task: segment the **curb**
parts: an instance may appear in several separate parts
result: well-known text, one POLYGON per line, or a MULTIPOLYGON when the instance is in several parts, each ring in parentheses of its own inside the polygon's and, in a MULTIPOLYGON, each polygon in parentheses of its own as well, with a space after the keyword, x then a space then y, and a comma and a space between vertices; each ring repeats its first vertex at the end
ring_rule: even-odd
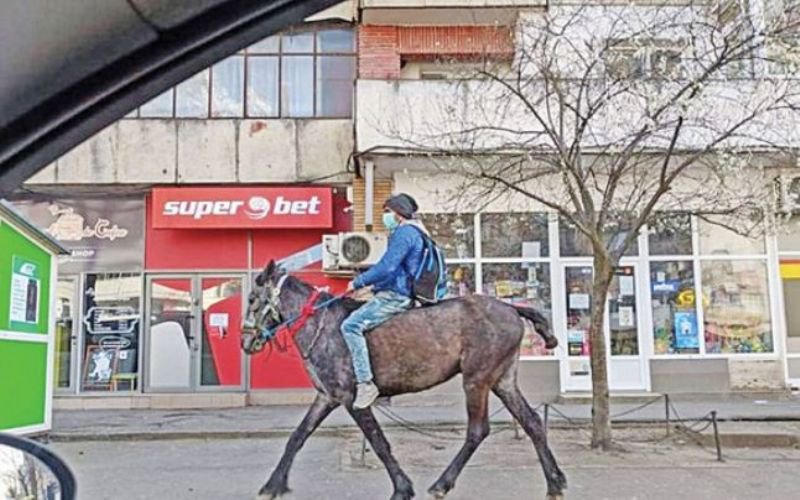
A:
MULTIPOLYGON (((106 433, 88 432, 51 432, 42 438, 47 441, 59 443, 100 442, 166 441, 177 440, 216 440, 288 438, 295 428, 282 427, 265 430, 240 430, 218 431, 191 430, 183 431, 143 431, 106 433)), ((727 432, 723 430, 719 433, 722 448, 800 448, 800 435, 784 432, 765 433, 727 432)), ((413 423, 416 428, 428 433, 462 433, 466 427, 465 422, 413 423)), ((350 438, 360 436, 360 430, 354 425, 339 425, 318 428, 314 434, 318 436, 350 438)), ((614 428, 648 428, 664 430, 665 421, 649 421, 614 421, 614 428)), ((715 443, 713 433, 707 433, 687 435, 674 425, 670 428, 676 437, 683 435, 703 446, 713 447, 715 443)), ((550 422, 549 429, 562 430, 585 428, 592 424, 589 420, 568 422, 560 421, 550 422)), ((492 423, 492 434, 516 428, 510 421, 492 423)), ((409 430, 407 426, 394 423, 383 423, 382 428, 386 431, 409 430)))

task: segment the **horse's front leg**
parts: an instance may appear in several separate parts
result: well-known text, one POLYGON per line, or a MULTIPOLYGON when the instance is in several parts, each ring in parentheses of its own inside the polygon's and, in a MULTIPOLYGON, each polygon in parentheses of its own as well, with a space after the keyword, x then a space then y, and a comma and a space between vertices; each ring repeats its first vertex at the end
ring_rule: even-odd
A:
POLYGON ((301 423, 292 434, 286 445, 285 450, 277 466, 272 473, 266 484, 260 489, 257 500, 270 500, 275 499, 289 492, 288 483, 288 475, 295 456, 306 440, 332 411, 340 404, 319 392, 301 423))
POLYGON ((389 474, 394 487, 394 491, 391 500, 411 500, 414 496, 413 484, 406 474, 405 474, 392 454, 390 446, 383 433, 371 409, 357 410, 349 409, 350 413, 377 455, 384 465, 389 474))

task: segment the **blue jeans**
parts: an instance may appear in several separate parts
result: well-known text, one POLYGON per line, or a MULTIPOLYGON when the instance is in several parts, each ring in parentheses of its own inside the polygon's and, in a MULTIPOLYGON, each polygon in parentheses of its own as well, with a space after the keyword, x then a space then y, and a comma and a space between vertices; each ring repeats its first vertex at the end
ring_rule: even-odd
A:
POLYGON ((383 291, 376 294, 374 298, 355 311, 341 323, 341 330, 351 354, 357 383, 362 383, 371 381, 373 377, 366 339, 364 335, 366 331, 373 329, 385 322, 396 315, 407 310, 411 303, 410 298, 391 291, 383 291))

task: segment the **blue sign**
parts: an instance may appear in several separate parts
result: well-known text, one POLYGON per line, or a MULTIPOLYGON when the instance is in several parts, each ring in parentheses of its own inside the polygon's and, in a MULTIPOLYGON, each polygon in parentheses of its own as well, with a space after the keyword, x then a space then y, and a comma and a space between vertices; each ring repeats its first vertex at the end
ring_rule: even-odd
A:
POLYGON ((680 280, 669 280, 661 282, 652 282, 652 290, 654 294, 675 293, 679 292, 680 286, 680 280))
POLYGON ((699 348, 699 339, 697 325, 697 320, 695 312, 674 312, 673 324, 675 343, 675 349, 694 349, 699 348))

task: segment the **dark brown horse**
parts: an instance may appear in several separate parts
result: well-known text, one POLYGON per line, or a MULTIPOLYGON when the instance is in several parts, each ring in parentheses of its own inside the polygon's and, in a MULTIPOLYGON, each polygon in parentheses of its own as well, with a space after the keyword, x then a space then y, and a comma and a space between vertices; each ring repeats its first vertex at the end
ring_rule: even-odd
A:
MULTIPOLYGON (((566 486, 566 479, 548 446, 541 419, 525 400, 517 384, 518 353, 524 330, 523 318, 529 319, 550 348, 558 343, 550 332, 547 320, 534 309, 515 307, 486 296, 476 295, 447 301, 435 306, 411 310, 392 319, 367 335, 376 385, 384 396, 418 392, 440 384, 461 372, 467 407, 468 423, 466 441, 454 459, 428 491, 434 498, 442 498, 452 489, 459 474, 479 445, 489 435, 488 399, 490 391, 496 394, 532 440, 545 475, 548 498, 560 498, 566 486)), ((317 311, 295 335, 294 341, 305 362, 305 367, 318 393, 302 422, 290 438, 278 465, 259 492, 259 499, 275 499, 288 492, 288 474, 295 456, 306 440, 329 414, 340 405, 347 408, 389 473, 394 486, 392 500, 406 500, 414 497, 413 484, 392 455, 389 445, 371 410, 353 410, 355 380, 349 351, 339 330, 340 322, 358 305, 341 299, 317 311)), ((242 348, 251 354, 263 348, 266 332, 281 322, 299 316, 315 289, 293 277, 284 276, 271 261, 258 277, 251 293, 243 331, 242 348)), ((315 303, 322 304, 331 297, 323 293, 315 303)))

